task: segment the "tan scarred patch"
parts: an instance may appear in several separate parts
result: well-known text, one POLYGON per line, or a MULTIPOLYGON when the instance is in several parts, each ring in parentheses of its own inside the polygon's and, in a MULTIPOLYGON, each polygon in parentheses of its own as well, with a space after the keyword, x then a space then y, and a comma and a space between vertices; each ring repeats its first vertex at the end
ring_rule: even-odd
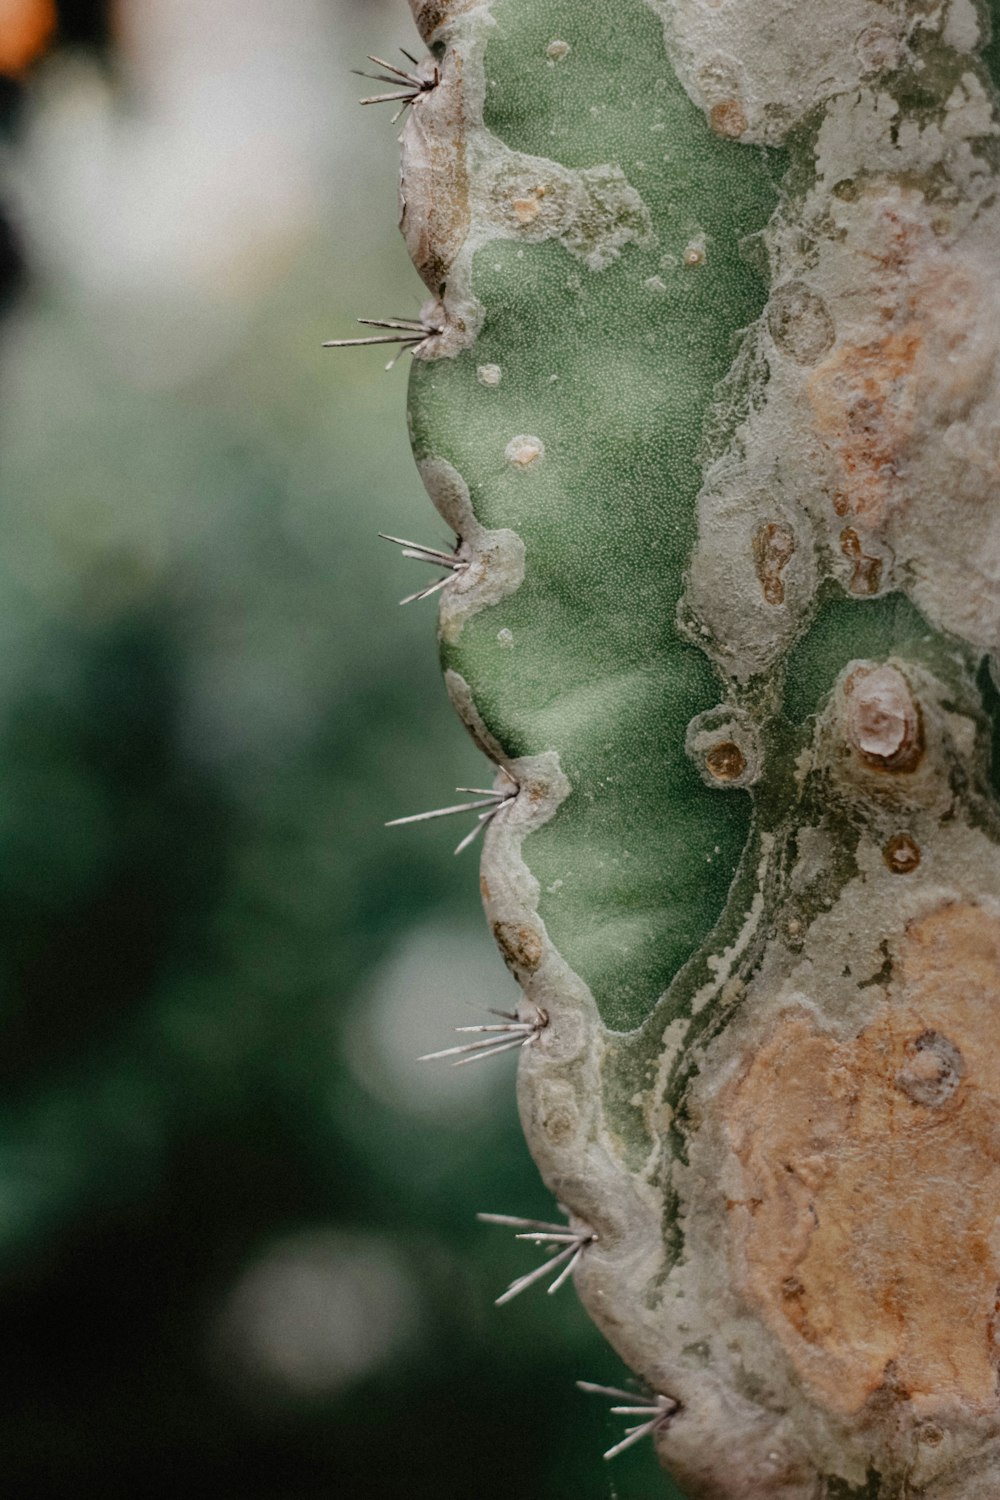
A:
POLYGON ((494 922, 493 927, 494 936, 504 958, 510 967, 531 972, 539 967, 544 950, 541 935, 533 928, 525 924, 518 924, 507 922, 494 922))
POLYGON ((439 29, 459 16, 471 9, 476 0, 410 0, 410 7, 419 31, 425 42, 430 43, 439 29))
POLYGON ((523 196, 515 197, 511 200, 511 206, 515 217, 520 225, 526 226, 534 222, 540 214, 542 201, 549 190, 544 183, 536 186, 523 196))
POLYGON ((795 537, 792 528, 785 522, 767 522, 755 532, 752 543, 754 563, 764 599, 767 604, 774 606, 783 604, 785 599, 785 588, 782 575, 795 552, 795 537))
POLYGON ((854 565, 848 586, 853 595, 871 596, 877 593, 881 584, 883 565, 882 558, 865 553, 860 537, 854 528, 848 527, 840 533, 840 544, 842 553, 854 565))
POLYGON ((709 113, 709 123, 714 132, 724 137, 737 139, 745 133, 748 127, 746 118, 740 99, 730 98, 713 105, 709 113))
POLYGON ((1000 1259, 1000 918, 971 904, 952 904, 910 925, 902 942, 886 1004, 878 1019, 848 1041, 837 1041, 804 1010, 789 1011, 723 1097, 724 1129, 741 1168, 743 1191, 727 1205, 738 1279, 814 1397, 836 1413, 855 1413, 881 1388, 909 1398, 924 1414, 959 1402, 976 1411, 997 1410, 997 1309, 1000 1259))
POLYGON ((54 0, 8 0, 0 6, 0 72, 15 75, 28 68, 48 47, 56 30, 58 17, 54 0))
POLYGON ((469 190, 464 137, 463 59, 453 48, 442 67, 439 85, 424 96, 417 107, 410 110, 401 137, 400 228, 415 267, 432 292, 440 291, 470 228, 469 190))

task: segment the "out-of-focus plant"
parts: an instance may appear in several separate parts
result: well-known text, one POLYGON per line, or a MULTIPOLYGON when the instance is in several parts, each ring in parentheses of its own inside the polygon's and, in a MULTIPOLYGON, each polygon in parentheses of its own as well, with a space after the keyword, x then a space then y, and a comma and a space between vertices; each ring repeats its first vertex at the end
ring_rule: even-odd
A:
POLYGON ((389 167, 392 132, 349 138, 357 91, 346 64, 363 56, 375 17, 392 45, 400 9, 219 3, 209 29, 183 4, 121 4, 111 61, 56 49, 27 75, 1 174, 32 278, 0 330, 0 1076, 0 1302, 7 1320, 7 1397, 0 1411, 8 1486, 28 1493, 175 1496, 196 1483, 241 1496, 395 1493, 404 1467, 412 1493, 459 1492, 474 1452, 499 1451, 512 1421, 520 1441, 496 1462, 482 1492, 605 1497, 587 1462, 604 1429, 569 1385, 592 1338, 582 1318, 551 1346, 543 1309, 528 1307, 496 1326, 482 1312, 519 1265, 474 1219, 488 1205, 543 1208, 502 1096, 510 1075, 436 1074, 414 1056, 512 999, 503 971, 472 938, 473 905, 448 841, 400 842, 381 823, 480 773, 481 759, 441 717, 443 696, 418 629, 395 609, 408 575, 387 571, 378 529, 408 533, 422 507, 398 420, 404 388, 379 368, 334 372, 319 343, 355 312, 354 298, 394 287, 401 312, 415 311, 404 254, 391 243, 395 192, 363 223, 344 206, 389 167), (541 1409, 516 1360, 560 1396, 541 1409), (462 1410, 444 1451, 435 1425, 442 1410, 462 1410))

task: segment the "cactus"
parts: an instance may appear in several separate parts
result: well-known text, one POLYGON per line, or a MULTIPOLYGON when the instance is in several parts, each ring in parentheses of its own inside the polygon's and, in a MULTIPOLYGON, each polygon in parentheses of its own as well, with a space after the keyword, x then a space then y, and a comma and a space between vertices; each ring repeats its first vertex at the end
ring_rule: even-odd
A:
POLYGON ((524 1010, 465 1056, 519 1047, 518 1099, 527 1142, 568 1223, 530 1231, 562 1259, 586 1308, 650 1393, 622 1406, 690 1497, 987 1497, 1000 1488, 997 1189, 1000 1167, 1000 872, 992 667, 1000 610, 1000 516, 991 498, 1000 454, 1000 287, 996 273, 998 124, 987 13, 968 0, 618 0, 410 0, 429 58, 402 70, 402 233, 430 297, 418 320, 386 320, 412 359, 408 419, 423 484, 457 537, 454 554, 409 549, 447 568, 439 590, 441 655, 453 705, 500 775, 479 797, 484 905, 500 950, 524 989, 524 1010))

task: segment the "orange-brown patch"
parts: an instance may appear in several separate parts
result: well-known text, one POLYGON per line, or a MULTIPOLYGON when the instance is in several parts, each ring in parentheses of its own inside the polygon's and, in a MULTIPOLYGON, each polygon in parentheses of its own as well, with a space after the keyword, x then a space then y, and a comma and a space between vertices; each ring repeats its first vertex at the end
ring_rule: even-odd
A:
POLYGON ((746 769, 746 758, 739 746, 734 741, 726 740, 712 747, 705 756, 705 764, 709 772, 716 780, 726 782, 738 779, 746 769))
POLYGON ((881 584, 883 563, 880 558, 865 553, 859 535, 855 529, 848 527, 841 532, 840 540, 842 553, 854 564, 849 584, 850 591, 856 595, 869 596, 876 594, 881 584))
POLYGON ((515 217, 520 225, 525 226, 530 225, 538 216, 541 210, 541 204, 548 190, 545 185, 541 184, 530 190, 526 195, 513 198, 511 205, 515 217))
POLYGON ((723 1097, 724 1128, 742 1169, 743 1195, 727 1205, 743 1291, 779 1340, 805 1384, 830 1410, 854 1413, 881 1388, 890 1387, 926 1411, 955 1402, 977 1411, 996 1410, 999 1353, 994 1331, 1000 1266, 1000 919, 973 904, 952 904, 910 925, 903 938, 888 998, 878 1018, 853 1038, 839 1042, 804 1011, 787 1012, 723 1097))
POLYGON ((714 105, 709 112, 709 121, 711 129, 720 136, 736 139, 743 135, 747 129, 747 120, 739 98, 729 98, 714 105))
POLYGON ((792 528, 785 522, 769 522, 760 527, 753 537, 752 548, 755 567, 765 602, 772 606, 784 603, 785 589, 782 574, 795 552, 795 537, 792 528))
POLYGON ((863 346, 837 346, 810 375, 807 387, 817 429, 835 456, 840 470, 839 492, 847 510, 876 527, 883 521, 896 495, 896 468, 913 430, 916 395, 915 367, 921 350, 922 334, 916 321, 863 346))

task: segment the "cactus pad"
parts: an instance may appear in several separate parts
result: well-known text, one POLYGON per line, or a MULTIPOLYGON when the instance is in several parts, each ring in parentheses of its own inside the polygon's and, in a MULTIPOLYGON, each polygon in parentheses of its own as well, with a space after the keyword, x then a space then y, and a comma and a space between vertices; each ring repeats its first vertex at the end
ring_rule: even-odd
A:
POLYGON ((845 0, 835 6, 750 0, 410 0, 427 47, 403 133, 402 229, 429 296, 414 349, 408 421, 426 490, 457 536, 457 561, 440 593, 441 656, 455 709, 515 793, 489 815, 482 856, 482 895, 497 943, 525 991, 525 1022, 545 1016, 522 1053, 518 1100, 531 1151, 580 1238, 573 1278, 588 1310, 653 1393, 649 1433, 691 1497, 985 1496, 1000 1486, 995 1208, 1000 1178, 1000 865, 992 741, 997 696, 989 671, 1000 625, 1000 514, 993 500, 1000 455, 1000 210, 995 202, 998 127, 983 14, 968 0, 845 0))

